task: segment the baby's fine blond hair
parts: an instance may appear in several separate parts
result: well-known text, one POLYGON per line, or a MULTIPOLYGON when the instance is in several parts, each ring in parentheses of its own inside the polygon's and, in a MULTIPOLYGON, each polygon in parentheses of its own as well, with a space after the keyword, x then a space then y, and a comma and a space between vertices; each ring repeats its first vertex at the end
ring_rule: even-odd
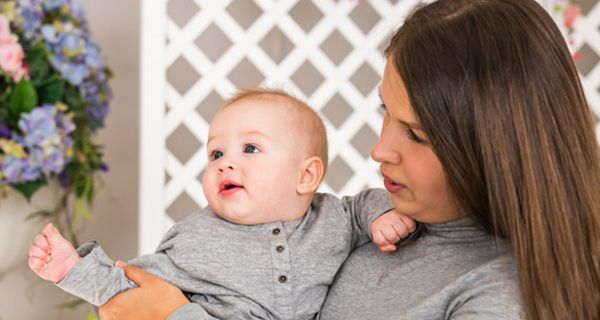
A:
POLYGON ((224 102, 222 109, 245 99, 262 99, 281 102, 280 106, 289 108, 294 114, 296 122, 296 129, 302 137, 297 140, 305 141, 310 156, 318 156, 323 162, 324 169, 326 172, 328 161, 328 144, 326 130, 322 120, 316 112, 304 102, 298 98, 280 89, 255 88, 241 90, 224 102))

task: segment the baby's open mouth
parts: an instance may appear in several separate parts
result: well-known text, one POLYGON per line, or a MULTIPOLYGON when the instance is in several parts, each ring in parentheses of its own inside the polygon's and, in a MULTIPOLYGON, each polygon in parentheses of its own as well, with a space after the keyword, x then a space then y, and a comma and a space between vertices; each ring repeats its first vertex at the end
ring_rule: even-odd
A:
POLYGON ((243 189, 243 185, 241 185, 231 181, 225 181, 220 184, 220 188, 219 189, 220 193, 229 194, 230 194, 238 190, 243 189))

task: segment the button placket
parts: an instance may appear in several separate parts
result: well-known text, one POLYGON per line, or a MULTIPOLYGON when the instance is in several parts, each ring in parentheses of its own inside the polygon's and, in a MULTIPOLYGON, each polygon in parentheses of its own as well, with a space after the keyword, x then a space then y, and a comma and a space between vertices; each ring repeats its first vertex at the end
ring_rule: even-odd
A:
POLYGON ((268 233, 270 241, 270 248, 273 270, 272 278, 273 280, 276 308, 285 313, 291 312, 293 305, 293 295, 292 284, 290 280, 293 276, 291 273, 292 270, 290 254, 290 246, 286 238, 286 230, 282 222, 278 222, 269 225, 268 233))

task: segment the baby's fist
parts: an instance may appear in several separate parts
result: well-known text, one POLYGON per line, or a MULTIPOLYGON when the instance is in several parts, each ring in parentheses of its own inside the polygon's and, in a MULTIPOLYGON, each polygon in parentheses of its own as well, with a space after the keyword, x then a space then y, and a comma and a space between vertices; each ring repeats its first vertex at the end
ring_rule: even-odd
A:
POLYGON ((56 228, 50 223, 34 238, 34 243, 29 249, 29 258, 28 262, 29 266, 37 275, 43 279, 55 282, 61 281, 64 277, 81 259, 76 251, 69 241, 63 238, 56 228))
POLYGON ((370 226, 373 241, 378 247, 382 254, 388 254, 397 250, 396 243, 407 236, 416 229, 416 224, 414 220, 400 213, 396 210, 387 212, 375 219, 370 226))

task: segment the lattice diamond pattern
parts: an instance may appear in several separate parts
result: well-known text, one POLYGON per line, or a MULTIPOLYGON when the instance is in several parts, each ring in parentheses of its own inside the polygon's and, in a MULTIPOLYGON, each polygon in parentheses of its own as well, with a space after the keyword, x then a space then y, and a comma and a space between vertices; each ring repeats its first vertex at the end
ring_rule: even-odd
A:
POLYGON ((215 62, 231 47, 232 43, 230 39, 221 31, 221 29, 214 24, 212 24, 196 39, 195 44, 197 47, 202 48, 202 52, 213 62, 215 62))
POLYGON ((294 49, 294 45, 276 25, 260 42, 260 46, 264 52, 268 54, 271 59, 277 64, 278 64, 294 49))
POLYGON ((380 18, 379 14, 377 12, 369 3, 365 1, 360 4, 351 12, 350 17, 355 24, 359 27, 364 34, 368 34, 375 24, 379 22, 380 18))
POLYGON ((182 27, 186 25, 194 15, 198 12, 199 8, 196 3, 192 0, 170 0, 167 7, 167 14, 171 19, 174 22, 180 27, 182 27))
MULTIPOLYGON (((575 21, 573 39, 575 41, 574 50, 580 51, 580 60, 576 63, 578 67, 587 99, 597 119, 600 119, 600 3, 596 0, 579 0, 582 15, 575 21)), ((597 137, 600 144, 600 122, 596 124, 597 137)))
MULTIPOLYGON (((367 156, 374 142, 382 120, 382 112, 376 112, 379 102, 375 88, 380 81, 385 61, 381 53, 389 40, 390 33, 420 0, 362 1, 304 0, 170 0, 165 8, 169 12, 155 12, 166 16, 166 39, 160 41, 166 50, 165 106, 164 130, 166 137, 172 137, 184 127, 185 136, 193 136, 198 144, 185 145, 191 150, 181 156, 182 151, 174 152, 176 141, 165 139, 165 150, 158 150, 157 156, 164 156, 166 181, 160 180, 164 184, 152 190, 162 190, 162 206, 154 213, 143 213, 155 223, 164 224, 163 231, 182 216, 190 213, 194 203, 198 206, 205 205, 200 178, 206 163, 205 146, 209 122, 224 99, 234 93, 237 88, 263 85, 283 88, 302 98, 322 114, 326 124, 330 141, 330 167, 320 191, 351 195, 366 186, 381 186, 376 164, 367 156)), ((582 52, 587 66, 581 70, 584 87, 596 115, 600 115, 600 69, 596 61, 600 55, 600 5, 593 0, 580 0, 584 14, 575 24, 576 49, 585 48, 582 52)), ((158 233, 153 244, 143 244, 142 248, 153 248, 162 236, 158 233)))

